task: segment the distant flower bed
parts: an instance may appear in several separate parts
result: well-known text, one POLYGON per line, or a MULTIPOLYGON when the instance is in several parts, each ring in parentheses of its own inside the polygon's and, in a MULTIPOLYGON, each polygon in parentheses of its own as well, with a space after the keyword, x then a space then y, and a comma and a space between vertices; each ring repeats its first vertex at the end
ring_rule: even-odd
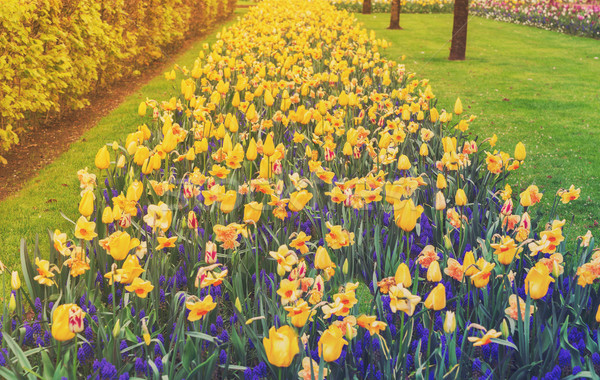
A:
MULTIPOLYGON (((453 12, 454 0, 402 0, 402 13, 449 13, 453 12)), ((331 0, 329 1, 339 9, 347 10, 351 12, 362 12, 363 0, 331 0)), ((372 0, 372 13, 381 13, 390 12, 390 8, 391 0, 372 0)))
POLYGON ((510 1, 484 0, 475 0, 471 6, 471 12, 477 15, 501 21, 533 26, 549 30, 559 31, 563 33, 596 38, 600 38, 600 5, 591 3, 585 4, 548 2, 544 1, 536 2, 510 1))

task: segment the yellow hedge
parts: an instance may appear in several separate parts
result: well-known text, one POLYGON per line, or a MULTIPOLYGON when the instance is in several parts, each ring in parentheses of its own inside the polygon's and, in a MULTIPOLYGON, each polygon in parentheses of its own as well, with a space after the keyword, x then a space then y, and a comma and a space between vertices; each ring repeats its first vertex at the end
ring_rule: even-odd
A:
MULTIPOLYGON (((187 37, 202 33, 216 22, 229 16, 235 8, 236 0, 3 0, 0 9, 0 140, 1 150, 7 150, 19 141, 17 133, 22 130, 26 123, 63 108, 77 109, 85 106, 89 103, 84 96, 94 89, 108 84, 144 66, 161 57, 165 48, 171 47, 187 37)), ((0 162, 5 163, 1 155, 0 162)))

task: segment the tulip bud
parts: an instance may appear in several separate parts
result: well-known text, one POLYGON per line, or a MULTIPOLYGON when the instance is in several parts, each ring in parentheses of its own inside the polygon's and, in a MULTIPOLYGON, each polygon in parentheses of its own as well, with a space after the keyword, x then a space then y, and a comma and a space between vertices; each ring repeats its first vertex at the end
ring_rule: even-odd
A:
POLYGON ((398 160, 398 162, 397 166, 399 170, 408 170, 411 168, 411 164, 408 157, 405 155, 401 155, 398 160))
POLYGON ((118 338, 120 334, 121 330, 120 319, 117 319, 117 321, 114 326, 112 332, 112 334, 114 338, 118 338))
POLYGON ((424 306, 429 309, 432 309, 436 311, 443 310, 446 306, 446 291, 445 287, 442 283, 438 283, 438 284, 430 293, 424 302, 424 306))
POLYGON ((440 173, 437 176, 436 183, 436 187, 441 190, 446 188, 447 184, 447 182, 444 176, 440 173))
POLYGON ((428 156, 429 152, 428 147, 426 143, 423 143, 420 148, 419 153, 422 156, 428 156))
POLYGON ((254 161, 257 157, 257 149, 256 142, 254 138, 251 138, 246 153, 246 158, 251 161, 254 161))
POLYGON ((439 118, 439 113, 436 108, 431 108, 430 111, 430 121, 433 123, 437 122, 437 121, 439 118))
POLYGON ((198 220, 196 215, 194 211, 190 210, 188 214, 187 223, 187 227, 190 229, 197 229, 198 227, 198 220))
POLYGON ((513 208, 513 204, 512 199, 508 198, 501 209, 501 212, 502 214, 507 216, 512 214, 513 208))
POLYGON ((457 206, 465 206, 467 202, 467 197, 463 189, 458 189, 455 196, 455 202, 457 206))
POLYGON ((102 222, 105 224, 109 224, 113 222, 114 221, 113 214, 111 208, 107 206, 103 211, 102 218, 102 222))
POLYGON ((599 324, 600 322, 600 306, 599 304, 598 309, 596 315, 596 320, 599 324))
POLYGON ((209 240, 206 244, 205 249, 205 262, 208 264, 213 264, 217 262, 217 257, 216 244, 210 241, 209 240))
POLYGON ((441 281, 442 278, 441 271, 438 261, 433 261, 430 265, 427 271, 427 280, 431 282, 437 282, 441 281))
POLYGON ((348 259, 346 258, 342 266, 342 273, 347 276, 349 267, 348 259))
POLYGON ((105 144, 102 148, 100 148, 96 155, 95 160, 95 164, 98 169, 107 169, 110 165, 110 155, 106 146, 105 144))
POLYGON ((151 342, 151 337, 149 333, 149 331, 146 324, 145 319, 142 319, 142 326, 143 338, 146 345, 149 346, 151 342))
POLYGON ((507 321, 505 320, 507 319, 503 319, 502 324, 501 322, 500 330, 504 339, 508 338, 509 334, 509 330, 507 321))
POLYGON ((269 107, 271 107, 274 103, 275 100, 274 99, 270 90, 267 89, 264 94, 264 98, 265 104, 269 107))
POLYGON ((19 275, 17 271, 12 271, 11 276, 11 286, 14 291, 20 289, 21 285, 21 283, 19 275))
POLYGON ((275 152, 275 148, 273 140, 271 136, 271 134, 268 134, 263 145, 263 153, 267 156, 272 156, 275 152))
POLYGON ((463 113, 463 108, 462 103, 460 99, 461 98, 457 98, 456 103, 455 101, 454 112, 457 115, 459 115, 463 113))
POLYGON ((138 110, 138 114, 140 117, 144 117, 146 113, 147 107, 146 102, 141 102, 139 105, 138 110))
POLYGON ((239 298, 240 297, 237 297, 235 303, 235 307, 238 311, 239 312, 241 313, 242 311, 242 307, 241 302, 239 298))
POLYGON ((396 284, 402 284, 405 288, 409 288, 412 284, 412 277, 409 268, 405 263, 401 263, 398 267, 395 273, 394 279, 395 279, 396 284))
POLYGON ((514 158, 519 161, 523 161, 526 157, 526 150, 524 144, 521 142, 520 142, 515 146, 514 158))
POLYGON ((439 190, 436 194, 435 207, 436 210, 444 210, 446 207, 446 203, 445 198, 442 192, 440 191, 439 190))
POLYGON ((446 235, 443 237, 444 243, 444 247, 445 245, 446 250, 452 250, 453 246, 453 245, 448 235, 446 235))
POLYGON ((119 168, 123 168, 125 166, 126 160, 124 155, 120 155, 116 165, 119 168))
POLYGON ((94 195, 93 191, 89 190, 83 194, 83 195, 79 205, 79 211, 83 216, 88 217, 93 213, 94 209, 94 195))
POLYGON ((456 322, 455 313, 451 311, 447 311, 446 314, 443 326, 444 331, 448 334, 450 334, 454 332, 456 328, 456 322))
POLYGON ((557 263, 557 261, 553 261, 553 267, 552 274, 554 278, 558 279, 558 276, 559 278, 561 272, 560 271, 560 264, 557 263))
POLYGON ((11 292, 9 303, 9 312, 12 313, 16 310, 16 301, 14 293, 11 292))

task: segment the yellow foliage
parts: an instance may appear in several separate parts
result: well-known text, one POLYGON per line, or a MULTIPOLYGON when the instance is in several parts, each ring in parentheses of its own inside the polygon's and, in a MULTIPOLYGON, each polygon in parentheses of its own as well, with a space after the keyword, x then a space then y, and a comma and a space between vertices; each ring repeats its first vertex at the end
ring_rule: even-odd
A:
MULTIPOLYGON (((216 22, 230 15, 235 7, 236 0, 16 0, 3 0, 0 9, 0 138, 0 152, 8 149, 19 141, 17 133, 22 129, 25 121, 35 116, 51 112, 59 112, 61 108, 78 109, 88 105, 86 95, 95 88, 108 85, 163 56, 165 50, 190 36, 203 33, 216 22)), ((0 155, 0 164, 5 162, 0 155)))

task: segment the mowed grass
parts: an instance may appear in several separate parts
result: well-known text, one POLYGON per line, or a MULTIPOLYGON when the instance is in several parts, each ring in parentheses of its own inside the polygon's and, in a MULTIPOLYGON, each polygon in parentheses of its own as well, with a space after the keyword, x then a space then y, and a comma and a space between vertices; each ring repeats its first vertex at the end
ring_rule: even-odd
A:
POLYGON ((600 41, 475 17, 470 17, 468 29, 467 59, 463 61, 448 61, 453 16, 449 14, 423 15, 401 15, 400 25, 405 29, 398 31, 387 30, 389 14, 357 15, 357 19, 369 29, 375 30, 377 36, 393 43, 384 53, 387 57, 398 60, 404 54, 407 70, 416 73, 418 78, 430 79, 433 91, 439 100, 438 107, 443 106, 451 112, 456 98, 461 98, 466 114, 472 114, 478 117, 469 130, 479 136, 478 142, 497 133, 499 141, 496 147, 513 154, 515 145, 521 140, 527 148, 527 158, 523 167, 509 180, 515 194, 530 184, 537 184, 544 193, 544 207, 549 208, 558 188, 581 187, 581 199, 557 209, 561 218, 574 219, 573 227, 565 227, 571 240, 590 229, 594 235, 599 236, 600 205, 600 41))
MULTIPOLYGON (((123 142, 128 134, 134 131, 142 122, 137 113, 138 104, 147 98, 163 101, 179 94, 179 81, 166 81, 163 75, 159 75, 130 96, 116 109, 83 135, 81 139, 71 145, 69 149, 51 164, 41 170, 38 175, 29 181, 20 192, 0 202, 0 260, 11 270, 20 270, 19 248, 21 238, 25 238, 30 250, 38 234, 42 254, 49 252, 48 230, 58 229, 68 233, 69 237, 73 237, 73 225, 61 216, 61 212, 73 220, 77 219, 80 194, 77 170, 87 167, 98 176, 99 172, 94 165, 94 158, 99 148, 104 144, 114 141, 123 142)), ((174 64, 191 68, 201 49, 203 43, 216 41, 216 35, 223 27, 234 23, 247 9, 237 9, 231 20, 215 27, 212 33, 200 40, 165 66, 164 70, 171 70, 174 64)))

